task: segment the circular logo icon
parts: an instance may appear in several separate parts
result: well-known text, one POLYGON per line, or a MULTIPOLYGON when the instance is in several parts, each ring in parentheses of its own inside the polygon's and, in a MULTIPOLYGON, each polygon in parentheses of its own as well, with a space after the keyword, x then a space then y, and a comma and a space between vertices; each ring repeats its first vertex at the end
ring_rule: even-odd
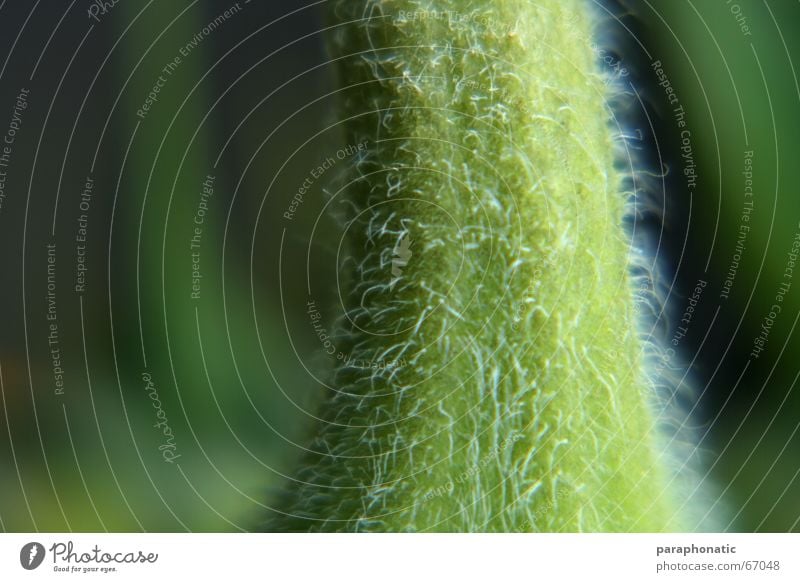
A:
POLYGON ((20 562, 23 568, 27 570, 33 570, 40 566, 45 557, 45 549, 43 545, 37 542, 30 542, 23 546, 20 552, 20 562))

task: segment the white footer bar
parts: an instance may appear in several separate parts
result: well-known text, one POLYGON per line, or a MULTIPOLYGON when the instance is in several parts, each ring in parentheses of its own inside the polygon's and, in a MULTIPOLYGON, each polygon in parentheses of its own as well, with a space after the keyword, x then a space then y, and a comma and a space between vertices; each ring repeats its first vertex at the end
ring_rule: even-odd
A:
POLYGON ((800 580, 800 534, 375 534, 30 534, 0 534, 0 580, 186 580, 223 578, 227 582, 242 580, 322 580, 326 582, 395 581, 486 581, 567 579, 624 581, 671 580, 740 580, 765 581, 800 580))

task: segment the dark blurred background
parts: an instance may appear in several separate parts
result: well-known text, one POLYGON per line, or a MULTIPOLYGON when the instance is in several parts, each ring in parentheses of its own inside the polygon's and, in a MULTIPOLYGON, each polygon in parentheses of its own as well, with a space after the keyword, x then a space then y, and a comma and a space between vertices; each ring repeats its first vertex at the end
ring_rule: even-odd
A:
MULTIPOLYGON (((328 330, 334 321, 338 228, 327 205, 337 171, 312 179, 314 169, 347 145, 335 111, 335 75, 324 49, 325 2, 95 2, 48 3, 9 0, 0 4, 0 134, 11 140, 0 144, 0 247, 4 285, 0 286, 0 527, 7 531, 237 531, 258 528, 290 477, 313 430, 324 387, 318 379, 330 361, 310 322, 305 304, 313 299, 328 330), (287 212, 299 186, 311 182, 296 212, 287 212)), ((597 61, 631 94, 618 114, 637 156, 636 185, 644 190, 633 227, 647 232, 645 250, 660 262, 654 284, 666 300, 657 328, 675 352, 655 364, 675 371, 680 379, 679 405, 689 412, 685 424, 702 451, 701 475, 724 531, 800 531, 800 396, 797 391, 800 282, 793 283, 793 242, 800 231, 800 115, 800 92, 794 62, 800 54, 800 4, 793 2, 644 0, 605 4, 597 61), (665 78, 676 96, 670 104, 665 78)))

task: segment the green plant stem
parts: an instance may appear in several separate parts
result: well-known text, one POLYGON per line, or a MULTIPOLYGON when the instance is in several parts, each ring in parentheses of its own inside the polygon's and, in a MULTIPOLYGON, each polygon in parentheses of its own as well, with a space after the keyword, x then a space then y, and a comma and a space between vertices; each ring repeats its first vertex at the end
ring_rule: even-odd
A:
POLYGON ((338 340, 355 360, 372 364, 358 368, 341 362, 333 375, 320 433, 281 514, 268 525, 271 529, 381 531, 659 531, 678 528, 657 439, 630 286, 629 241, 622 226, 626 202, 614 158, 607 86, 591 49, 592 28, 588 4, 578 0, 479 0, 389 1, 348 0, 333 3, 332 51, 340 70, 342 110, 350 143, 369 142, 368 151, 355 165, 341 194, 353 209, 344 232, 341 288, 345 309, 338 340))

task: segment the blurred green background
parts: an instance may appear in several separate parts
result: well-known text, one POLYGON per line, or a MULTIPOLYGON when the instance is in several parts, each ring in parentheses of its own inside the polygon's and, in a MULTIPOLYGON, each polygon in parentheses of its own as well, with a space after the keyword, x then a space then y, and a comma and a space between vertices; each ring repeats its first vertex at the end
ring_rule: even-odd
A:
MULTIPOLYGON (((16 1, 1 6, 0 133, 11 118, 21 88, 30 91, 7 171, 0 223, 4 284, 0 289, 0 405, 0 527, 7 531, 233 531, 257 529, 287 483, 313 430, 325 388, 320 380, 329 361, 306 314, 307 300, 321 306, 325 328, 331 329, 336 303, 337 226, 326 206, 337 169, 313 181, 292 220, 284 216, 295 193, 316 167, 346 144, 335 114, 335 79, 323 47, 324 3, 276 2, 153 2, 121 2, 103 12, 87 2, 55 8, 16 1), (50 342, 47 244, 55 245, 55 300, 58 343, 50 342), (76 292, 80 224, 86 224, 86 288, 76 292), (63 395, 54 386, 53 348, 65 376, 63 395), (80 207, 87 177, 94 181, 89 206, 80 207)), ((800 531, 800 399, 796 390, 800 283, 790 286, 758 359, 750 355, 782 282, 800 217, 797 155, 800 151, 800 92, 794 62, 799 53, 800 3, 661 0, 604 5, 619 18, 601 22, 603 55, 625 68, 633 110, 618 112, 630 134, 640 136, 642 182, 652 184, 652 211, 642 212, 641 227, 650 230, 667 302, 662 323, 670 339, 699 280, 708 282, 670 366, 687 367, 680 405, 691 412, 686 424, 702 452, 701 476, 720 515, 719 529, 738 531, 800 531), (753 200, 748 232, 728 298, 720 297, 737 248, 745 200, 753 200), (652 64, 658 60, 687 115, 681 129, 652 64), (689 129, 698 186, 687 189, 681 130, 689 129), (744 152, 752 151, 753 197, 745 199, 744 152)))

